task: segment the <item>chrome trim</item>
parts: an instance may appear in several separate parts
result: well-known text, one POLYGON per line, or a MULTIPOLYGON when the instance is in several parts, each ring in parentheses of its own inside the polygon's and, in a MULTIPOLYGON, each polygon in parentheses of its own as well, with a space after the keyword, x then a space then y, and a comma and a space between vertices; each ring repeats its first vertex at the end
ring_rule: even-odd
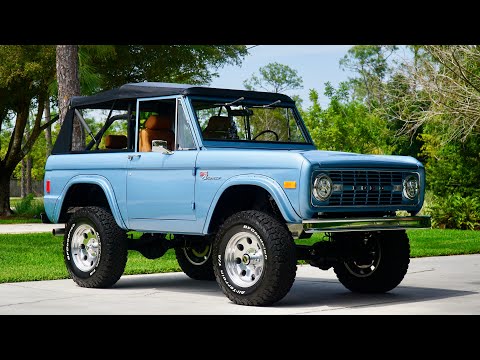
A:
POLYGON ((306 233, 323 232, 337 232, 360 231, 396 230, 404 229, 427 228, 431 228, 431 220, 430 216, 411 216, 409 217, 386 217, 372 218, 328 219, 311 219, 302 221, 303 227, 306 233))
POLYGON ((316 176, 313 184, 312 193, 313 195, 318 201, 323 202, 327 201, 330 197, 332 195, 334 186, 333 182, 330 177, 326 174, 325 173, 321 173, 316 176), (323 197, 323 198, 318 188, 316 187, 320 185, 319 183, 324 179, 325 179, 328 186, 322 188, 320 190, 324 190, 327 191, 328 189, 328 194, 323 197))
POLYGON ((413 175, 407 175, 403 180, 403 188, 402 195, 406 198, 411 201, 419 197, 420 189, 420 183, 419 174, 416 176, 412 174, 413 175), (410 178, 413 178, 416 182, 416 192, 414 196, 412 197, 408 196, 407 185, 408 182, 410 178))
MULTIPOLYGON (((362 207, 366 208, 379 207, 384 207, 387 209, 395 208, 396 211, 418 206, 421 196, 422 191, 424 191, 421 187, 422 180, 420 172, 416 170, 398 168, 396 169, 366 168, 340 168, 336 169, 330 168, 323 168, 321 169, 316 169, 311 172, 310 185, 310 205, 314 208, 323 208, 328 209, 329 207, 340 208, 353 208, 362 207), (314 198, 317 202, 321 202, 313 196, 313 189, 314 179, 320 174, 326 174, 330 177, 330 171, 371 171, 384 172, 405 173, 407 177, 412 174, 417 174, 419 189, 417 196, 413 199, 406 198, 403 193, 403 186, 405 178, 402 177, 402 184, 392 184, 393 187, 392 192, 402 192, 402 198, 413 203, 404 204, 402 199, 402 204, 382 205, 335 205, 314 203, 314 198), (395 189, 395 185, 400 185, 401 189, 395 189), (416 203, 412 202, 417 199, 416 203)), ((332 191, 331 196, 325 202, 330 199, 333 193, 338 191, 332 191)), ((339 184, 332 183, 334 187, 339 184)), ((344 190, 342 185, 342 191, 344 190)))

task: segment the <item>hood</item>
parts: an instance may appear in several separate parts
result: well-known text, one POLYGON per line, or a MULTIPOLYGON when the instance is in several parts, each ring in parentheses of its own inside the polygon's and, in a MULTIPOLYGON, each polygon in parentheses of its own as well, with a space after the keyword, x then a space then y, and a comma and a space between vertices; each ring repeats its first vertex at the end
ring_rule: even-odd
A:
POLYGON ((302 154, 311 164, 318 164, 323 167, 330 167, 353 168, 363 167, 368 168, 390 168, 417 169, 424 166, 419 161, 412 157, 408 156, 384 155, 368 155, 344 152, 330 151, 313 150, 304 152, 302 154))

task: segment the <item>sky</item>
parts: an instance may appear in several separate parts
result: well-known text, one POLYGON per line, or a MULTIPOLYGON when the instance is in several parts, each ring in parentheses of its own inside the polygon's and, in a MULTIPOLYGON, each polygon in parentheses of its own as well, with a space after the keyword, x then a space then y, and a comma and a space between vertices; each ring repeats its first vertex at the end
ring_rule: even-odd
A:
MULTIPOLYGON (((299 95, 303 100, 303 107, 306 108, 311 105, 309 98, 309 90, 314 89, 318 90, 320 103, 322 107, 326 107, 329 103, 328 99, 324 95, 324 83, 328 81, 335 87, 342 81, 346 81, 352 74, 347 71, 341 70, 339 65, 339 61, 347 52, 351 45, 259 45, 249 50, 249 55, 244 58, 241 67, 230 65, 223 67, 218 70, 219 77, 214 79, 209 86, 222 88, 245 89, 243 85, 244 80, 250 78, 252 74, 257 73, 260 67, 272 62, 277 62, 289 66, 297 71, 299 76, 303 78, 303 89, 285 91, 288 96, 299 95)), ((249 44, 247 47, 254 46, 249 44)))

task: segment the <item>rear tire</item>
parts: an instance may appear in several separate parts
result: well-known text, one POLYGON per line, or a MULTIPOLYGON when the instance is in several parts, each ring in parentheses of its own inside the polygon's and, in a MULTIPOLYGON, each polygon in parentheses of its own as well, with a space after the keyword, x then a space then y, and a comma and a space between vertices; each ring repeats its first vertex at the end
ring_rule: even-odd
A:
POLYGON ((229 217, 219 229, 213 247, 214 268, 216 279, 225 295, 232 301, 237 304, 255 306, 263 306, 270 305, 282 299, 289 291, 294 281, 296 273, 296 255, 295 246, 291 234, 282 223, 268 214, 258 211, 242 211, 229 217))
POLYGON ((348 289, 353 292, 366 293, 382 293, 390 291, 400 284, 407 272, 410 259, 410 249, 408 236, 404 230, 400 231, 389 231, 366 235, 360 234, 360 236, 347 233, 334 234, 334 239, 344 255, 344 260, 334 266, 334 270, 340 282, 348 289))
POLYGON ((115 284, 123 274, 127 262, 128 250, 126 232, 117 225, 111 213, 102 208, 93 206, 82 208, 76 211, 66 225, 63 247, 64 259, 67 269, 72 279, 81 287, 94 288, 108 288, 115 284))
POLYGON ((215 280, 215 276, 213 268, 212 257, 212 245, 209 243, 201 243, 190 246, 181 248, 175 248, 175 252, 178 264, 186 275, 195 280, 206 280, 211 281, 215 280))

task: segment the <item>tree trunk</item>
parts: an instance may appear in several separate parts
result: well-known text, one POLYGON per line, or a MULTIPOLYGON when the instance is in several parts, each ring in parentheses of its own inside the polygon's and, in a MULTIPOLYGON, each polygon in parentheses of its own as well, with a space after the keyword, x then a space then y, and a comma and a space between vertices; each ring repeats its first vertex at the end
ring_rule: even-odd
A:
POLYGON ((30 194, 33 192, 32 183, 32 174, 33 160, 31 156, 27 156, 26 159, 26 195, 30 194))
MULTIPOLYGON (((60 115, 60 124, 62 124, 68 109, 69 101, 71 97, 80 95, 79 67, 78 56, 78 45, 56 45, 56 65, 58 88, 58 96, 60 115)), ((85 134, 80 122, 75 117, 74 121, 72 141, 72 150, 83 150, 85 146, 85 134)))
MULTIPOLYGON (((46 157, 47 159, 50 155, 53 147, 51 131, 51 125, 45 129, 46 149, 46 157)), ((51 120, 50 105, 50 101, 48 98, 45 102, 45 111, 44 109, 45 122, 47 123, 51 120)))
POLYGON ((26 172, 27 170, 26 161, 24 157, 21 161, 21 187, 20 195, 23 199, 27 194, 26 185, 26 172))
POLYGON ((10 178, 13 172, 14 171, 7 171, 3 167, 0 171, 0 216, 8 216, 13 214, 10 208, 10 178))

